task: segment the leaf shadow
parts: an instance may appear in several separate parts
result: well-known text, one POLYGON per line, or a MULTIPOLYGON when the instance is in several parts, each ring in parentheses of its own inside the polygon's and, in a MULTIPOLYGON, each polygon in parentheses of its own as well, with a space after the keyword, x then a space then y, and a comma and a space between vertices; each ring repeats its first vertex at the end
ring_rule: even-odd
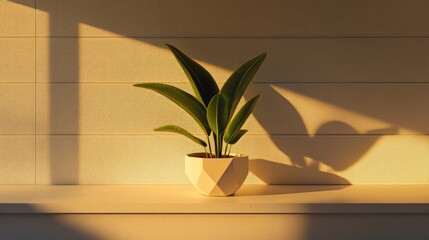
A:
MULTIPOLYGON (((295 107, 288 99, 281 95, 270 85, 259 86, 258 91, 261 87, 264 95, 259 107, 253 113, 256 119, 269 135, 273 144, 288 157, 289 161, 282 159, 251 159, 250 164, 250 171, 267 184, 351 184, 348 180, 334 173, 346 170, 358 162, 383 135, 396 134, 399 130, 394 127, 370 130, 364 133, 360 133, 348 123, 340 121, 330 121, 322 124, 313 135, 310 134, 301 115, 295 107), (322 164, 330 168, 329 172, 322 170, 322 164)), ((244 95, 247 100, 255 94, 255 89, 251 89, 244 95)))

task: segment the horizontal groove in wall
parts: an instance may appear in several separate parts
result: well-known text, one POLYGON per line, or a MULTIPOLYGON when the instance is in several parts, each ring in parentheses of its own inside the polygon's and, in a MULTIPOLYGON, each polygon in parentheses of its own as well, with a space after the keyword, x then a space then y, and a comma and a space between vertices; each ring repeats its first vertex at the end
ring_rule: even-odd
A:
MULTIPOLYGON (((172 133, 138 133, 134 134, 126 133, 101 133, 97 134, 93 133, 87 133, 79 134, 81 133, 73 134, 64 134, 60 133, 56 134, 43 134, 39 133, 35 136, 143 136, 141 137, 148 136, 180 136, 172 133)), ((413 134, 409 133, 399 134, 344 134, 338 133, 340 134, 324 134, 310 135, 312 136, 335 137, 349 137, 349 136, 353 137, 376 136, 429 136, 429 134, 413 134)), ((245 136, 268 136, 283 137, 281 136, 288 137, 309 137, 309 134, 266 134, 250 133, 245 136)), ((0 136, 33 136, 35 135, 23 134, 0 134, 0 136)), ((203 137, 206 135, 198 134, 193 134, 199 137, 203 137)))
POLYGON ((3 136, 34 136, 34 134, 27 134, 13 133, 2 133, 1 135, 0 133, 0 137, 3 136))
POLYGON ((18 38, 31 39, 38 38, 35 36, 30 35, 28 36, 0 36, 1 39, 9 39, 18 38))
MULTIPOLYGON (((78 38, 93 39, 110 39, 108 38, 117 39, 131 39, 135 38, 142 39, 428 39, 429 36, 188 36, 190 37, 184 36, 181 37, 177 36, 150 36, 152 37, 144 36, 16 36, 16 38, 39 38, 44 39, 49 38, 56 39, 69 38, 74 39, 78 38)), ((0 38, 12 38, 15 36, 0 36, 0 38)))
POLYGON ((74 39, 78 38, 93 39, 132 39, 136 38, 141 39, 198 39, 261 39, 425 39, 429 38, 429 35, 409 35, 405 36, 397 35, 375 35, 371 36, 359 35, 331 35, 321 36, 317 35, 311 36, 298 35, 294 36, 277 36, 273 35, 253 36, 212 36, 168 36, 169 35, 149 36, 140 35, 132 36, 84 36, 86 35, 78 36, 71 35, 69 36, 43 36, 37 35, 19 36, 15 36, 9 35, 7 36, 0 36, 0 38, 39 38, 43 39, 50 38, 55 39, 70 38, 74 39))
POLYGON ((274 36, 269 35, 263 36, 203 36, 205 35, 197 36, 166 36, 162 35, 156 36, 143 36, 145 35, 137 36, 83 36, 44 36, 39 35, 35 36, 0 36, 0 38, 26 38, 49 39, 387 39, 428 39, 429 37, 428 35, 423 35, 421 36, 417 35, 403 36, 399 35, 385 36, 380 35, 370 36, 363 36, 365 35, 357 36, 337 36, 333 35, 329 36, 316 36, 318 35, 310 36, 274 36))
MULTIPOLYGON (((256 80, 250 84, 274 84, 272 85, 280 84, 298 84, 302 85, 309 84, 429 84, 429 82, 336 82, 332 81, 320 82, 275 82, 265 81, 261 82, 256 80)), ((125 82, 112 82, 108 81, 104 82, 94 81, 93 82, 89 81, 81 82, 78 81, 70 82, 52 81, 50 82, 36 82, 36 84, 127 84, 150 83, 154 83, 149 81, 125 82)), ((168 81, 160 81, 157 83, 170 84, 186 84, 190 81, 180 81, 176 82, 168 81)), ((0 82, 0 84, 5 83, 35 83, 33 82, 0 82)), ((225 83, 225 81, 217 81, 217 83, 221 85, 225 83)))
POLYGON ((43 36, 39 35, 17 36, 7 35, 9 36, 0 36, 0 38, 43 38, 41 39, 51 38, 55 39, 68 38, 77 39, 75 38, 96 39, 110 39, 108 38, 117 39, 132 39, 136 38, 141 39, 202 39, 272 39, 332 39, 396 39, 425 39, 429 38, 429 35, 411 35, 407 36, 395 35, 375 35, 371 36, 359 35, 353 35, 349 36, 345 35, 332 35, 320 36, 316 35, 312 36, 298 36, 300 35, 292 36, 277 36, 273 35, 253 36, 203 36, 205 35, 197 36, 167 36, 169 35, 149 36, 139 35, 133 36, 84 36, 86 35, 78 36, 43 36))
POLYGON ((31 81, 17 82, 19 81, 3 81, 1 82, 0 83, 1 84, 30 84, 28 83, 32 84, 36 84, 35 83, 34 81, 29 82, 31 81))

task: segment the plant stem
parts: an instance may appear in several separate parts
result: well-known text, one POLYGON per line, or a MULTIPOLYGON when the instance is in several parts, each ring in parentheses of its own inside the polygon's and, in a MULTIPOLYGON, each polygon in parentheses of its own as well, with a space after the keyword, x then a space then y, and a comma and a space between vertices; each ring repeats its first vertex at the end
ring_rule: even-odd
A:
POLYGON ((212 157, 212 152, 211 143, 208 135, 206 135, 208 143, 209 148, 210 158, 212 157))
POLYGON ((221 156, 222 149, 219 141, 219 136, 217 136, 216 139, 216 146, 217 144, 216 153, 216 157, 218 158, 222 157, 221 156))
POLYGON ((217 157, 218 152, 217 148, 218 149, 217 139, 217 135, 213 133, 213 137, 215 149, 215 156, 213 157, 217 157))
POLYGON ((228 142, 225 146, 224 155, 227 156, 227 150, 229 145, 228 142))
POLYGON ((218 142, 219 140, 220 148, 219 152, 220 156, 218 157, 222 158, 222 154, 223 144, 223 135, 222 133, 219 137, 218 142))
POLYGON ((216 158, 221 158, 222 156, 222 135, 215 135, 216 149, 215 148, 216 154, 216 158))

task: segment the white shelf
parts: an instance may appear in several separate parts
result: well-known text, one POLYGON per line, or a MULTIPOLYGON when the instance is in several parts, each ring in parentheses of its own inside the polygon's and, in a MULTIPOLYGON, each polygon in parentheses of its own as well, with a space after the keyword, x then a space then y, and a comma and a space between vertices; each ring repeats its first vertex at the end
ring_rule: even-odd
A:
POLYGON ((206 197, 199 194, 189 185, 0 185, 0 213, 141 213, 238 213, 242 214, 253 213, 309 213, 429 213, 429 185, 324 185, 245 185, 232 197, 206 197))

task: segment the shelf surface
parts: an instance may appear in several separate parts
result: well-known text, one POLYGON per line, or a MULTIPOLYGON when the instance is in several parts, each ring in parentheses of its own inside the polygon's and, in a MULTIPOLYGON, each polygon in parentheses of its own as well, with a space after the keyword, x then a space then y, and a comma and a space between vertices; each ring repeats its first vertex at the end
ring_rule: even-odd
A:
POLYGON ((245 185, 232 197, 206 197, 199 194, 189 185, 0 185, 0 213, 89 213, 100 214, 109 213, 128 214, 132 213, 151 214, 156 213, 165 214, 188 213, 192 214, 221 213, 249 214, 253 213, 282 214, 341 213, 408 213, 412 214, 421 213, 429 214, 429 185, 245 185))

